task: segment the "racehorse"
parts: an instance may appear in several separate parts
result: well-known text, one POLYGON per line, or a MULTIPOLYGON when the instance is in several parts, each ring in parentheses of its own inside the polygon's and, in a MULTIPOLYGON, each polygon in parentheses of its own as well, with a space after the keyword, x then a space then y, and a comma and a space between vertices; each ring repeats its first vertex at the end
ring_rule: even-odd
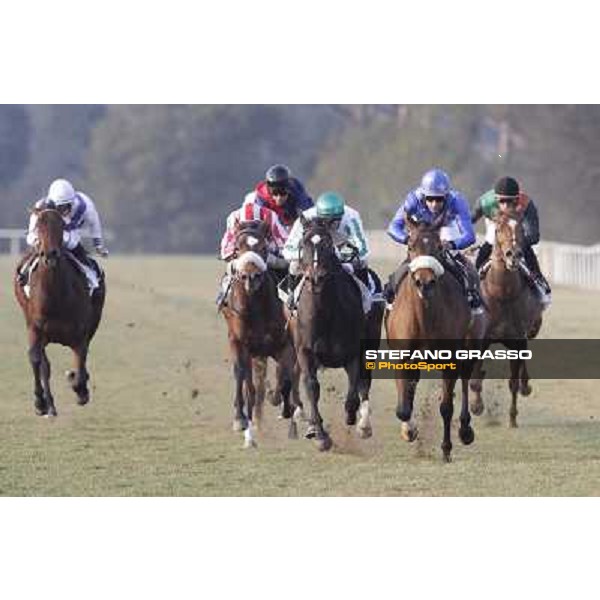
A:
MULTIPOLYGON (((488 307, 490 316, 488 331, 486 332, 484 350, 493 343, 500 342, 510 349, 521 350, 527 349, 527 340, 535 338, 539 332, 542 322, 542 304, 521 270, 520 264, 523 258, 522 248, 524 239, 521 222, 511 216, 501 215, 495 218, 495 240, 491 258, 491 262, 482 282, 482 295, 488 307)), ((524 396, 528 396, 531 392, 526 362, 521 359, 512 359, 510 363, 509 389, 511 394, 511 405, 509 415, 509 427, 517 427, 517 399, 519 391, 524 396)), ((482 386, 485 375, 482 366, 482 361, 478 361, 474 367, 471 385, 475 397, 471 405, 472 414, 479 415, 483 414, 482 386)))
MULTIPOLYGON (((282 417, 291 418, 290 394, 293 387, 293 375, 295 360, 293 345, 287 327, 282 305, 279 301, 275 281, 266 267, 269 227, 261 221, 250 221, 236 227, 236 248, 234 256, 233 269, 227 300, 221 311, 227 324, 230 350, 234 365, 233 369, 235 381, 234 410, 234 431, 244 431, 245 447, 250 448, 256 445, 253 427, 257 400, 257 386, 264 388, 264 382, 257 383, 253 376, 255 363, 260 369, 260 375, 264 376, 265 359, 270 356, 277 361, 276 387, 275 396, 283 402, 282 417)), ((290 435, 293 436, 294 428, 290 426, 290 435)), ((298 398, 294 404, 301 406, 298 398)))
MULTIPOLYGON (((28 333, 29 349, 29 359, 33 370, 35 385, 35 410, 38 415, 56 416, 57 412, 50 386, 51 367, 46 352, 46 345, 56 343, 72 348, 76 368, 68 373, 68 379, 80 405, 88 404, 90 397, 88 386, 89 375, 86 366, 89 346, 101 320, 106 291, 104 277, 100 278, 99 287, 90 295, 86 278, 63 245, 64 222, 59 212, 53 209, 45 209, 38 212, 37 231, 39 241, 34 251, 37 266, 32 271, 29 280, 29 298, 21 285, 16 279, 14 286, 15 296, 24 314, 28 333)), ((20 266, 28 259, 29 255, 21 261, 20 266)))
MULTIPOLYGON (((443 249, 439 234, 445 215, 441 214, 432 224, 417 223, 407 216, 409 274, 401 282, 393 304, 385 319, 385 323, 388 341, 393 349, 400 343, 406 350, 445 349, 455 350, 468 346, 469 340, 475 337, 475 330, 472 326, 470 309, 461 285, 452 274, 446 271, 441 263, 443 249)), ((463 360, 460 364, 460 371, 447 369, 442 372, 442 392, 440 410, 444 426, 443 441, 441 446, 444 460, 450 463, 452 446, 451 437, 451 424, 454 408, 453 403, 454 389, 459 375, 462 383, 462 397, 459 436, 463 444, 468 445, 474 441, 474 432, 470 424, 468 386, 471 363, 463 360)), ((418 437, 418 431, 412 419, 413 406, 420 375, 417 369, 405 375, 399 370, 395 381, 398 400, 396 415, 402 423, 401 436, 405 441, 412 442, 418 437)))
POLYGON ((377 332, 373 333, 376 326, 371 325, 369 333, 367 327, 368 321, 365 317, 360 289, 350 274, 345 271, 337 255, 328 224, 319 218, 309 221, 301 214, 304 231, 300 247, 299 265, 302 273, 296 313, 290 321, 298 363, 308 400, 309 408, 307 438, 316 440, 318 449, 325 452, 332 447, 332 441, 324 426, 318 406, 321 391, 316 371, 321 368, 344 368, 348 378, 348 389, 345 402, 346 424, 350 426, 357 425, 359 436, 366 438, 372 435, 369 400, 370 378, 361 378, 360 344, 368 334, 380 339, 381 315, 377 332))

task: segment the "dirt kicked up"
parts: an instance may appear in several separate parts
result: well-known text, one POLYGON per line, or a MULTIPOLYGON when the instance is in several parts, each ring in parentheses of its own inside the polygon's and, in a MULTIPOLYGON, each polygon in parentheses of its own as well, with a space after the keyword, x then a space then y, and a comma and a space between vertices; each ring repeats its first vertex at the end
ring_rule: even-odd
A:
MULTIPOLYGON (((600 393, 594 380, 533 381, 533 394, 520 402, 519 429, 508 430, 508 392, 504 381, 490 381, 487 385, 487 412, 473 421, 477 440, 470 447, 455 444, 453 464, 445 465, 439 460, 440 420, 438 416, 436 381, 423 382, 416 403, 420 440, 412 446, 400 441, 393 381, 375 380, 372 393, 374 437, 362 441, 343 425, 344 373, 324 373, 322 410, 335 446, 330 454, 319 454, 307 440, 288 441, 286 425, 277 419, 278 410, 265 405, 263 424, 257 434, 258 449, 244 450, 239 437, 231 431, 233 390, 224 323, 214 310, 214 297, 222 266, 213 258, 179 257, 112 257, 106 263, 108 296, 103 323, 91 348, 89 360, 91 399, 89 406, 79 407, 63 375, 72 362, 68 349, 50 347, 58 418, 48 419, 34 416, 32 378, 26 354, 25 328, 10 285, 14 260, 0 258, 0 349, 2 456, 0 463, 0 495, 405 495, 600 495, 600 393)), ((541 338, 592 338, 600 336, 600 293, 557 288, 552 308, 546 313, 541 338)), ((384 275, 393 265, 374 265, 384 275)))

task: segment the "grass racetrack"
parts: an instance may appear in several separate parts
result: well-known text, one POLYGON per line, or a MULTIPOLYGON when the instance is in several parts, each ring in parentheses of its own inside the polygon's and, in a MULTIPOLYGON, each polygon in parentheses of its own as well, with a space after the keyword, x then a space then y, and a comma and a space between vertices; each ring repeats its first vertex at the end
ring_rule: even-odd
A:
MULTIPOLYGON (((70 350, 51 345, 49 354, 53 369, 52 384, 59 416, 53 420, 33 415, 33 381, 27 357, 24 321, 12 293, 13 260, 0 257, 0 337, 1 423, 0 495, 430 495, 600 495, 600 383, 595 381, 533 381, 533 395, 519 399, 519 430, 508 429, 508 393, 505 381, 486 382, 488 412, 472 419, 477 437, 472 447, 463 447, 453 431, 453 463, 445 466, 441 459, 441 420, 437 407, 435 381, 420 385, 415 406, 421 439, 411 446, 400 440, 394 387, 391 381, 374 381, 372 396, 374 438, 364 441, 343 425, 344 372, 321 374, 323 415, 336 447, 329 453, 321 454, 307 440, 288 441, 286 423, 277 420, 278 410, 266 404, 257 450, 242 449, 242 434, 231 432, 232 379, 223 319, 215 313, 214 296, 222 265, 213 259, 193 257, 112 257, 106 262, 108 295, 104 318, 90 351, 91 403, 79 408, 63 374, 71 365, 70 350)), ((541 337, 600 337, 600 293, 556 288, 553 305, 546 315, 541 337)), ((391 265, 380 266, 380 273, 387 273, 391 265)))

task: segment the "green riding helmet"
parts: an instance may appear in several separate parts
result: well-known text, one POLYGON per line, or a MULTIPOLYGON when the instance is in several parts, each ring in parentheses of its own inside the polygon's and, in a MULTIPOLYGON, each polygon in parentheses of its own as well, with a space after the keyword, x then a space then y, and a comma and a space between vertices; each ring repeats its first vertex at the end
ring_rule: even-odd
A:
POLYGON ((325 192, 318 197, 316 204, 317 216, 321 218, 327 218, 331 219, 340 218, 344 215, 345 202, 342 196, 334 192, 325 192))

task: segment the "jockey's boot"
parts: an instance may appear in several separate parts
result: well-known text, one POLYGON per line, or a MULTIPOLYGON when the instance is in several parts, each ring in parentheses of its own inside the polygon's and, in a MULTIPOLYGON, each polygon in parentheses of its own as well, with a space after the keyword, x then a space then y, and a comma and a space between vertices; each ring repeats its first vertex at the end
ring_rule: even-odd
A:
POLYGON ((533 278, 536 289, 539 295, 543 311, 550 306, 552 302, 552 293, 551 288, 548 282, 545 277, 542 273, 533 273, 533 278))
POLYGON ((523 272, 530 286, 538 296, 542 305, 542 310, 544 310, 550 306, 552 302, 552 293, 551 288, 547 280, 539 268, 539 264, 536 259, 531 265, 524 261, 520 263, 522 272, 523 272))
POLYGON ((24 263, 16 273, 16 280, 18 284, 22 287, 24 287, 28 284, 31 265, 32 263, 33 257, 29 257, 24 263))
POLYGON ((465 292, 469 307, 473 316, 484 314, 484 306, 479 287, 479 276, 462 261, 462 255, 454 255, 448 252, 445 253, 443 262, 445 266, 462 286, 465 292))
POLYGON ((296 293, 296 289, 299 282, 300 277, 289 274, 287 280, 287 298, 285 303, 287 308, 290 312, 294 312, 297 308, 296 293))
POLYGON ((480 315, 484 313, 484 308, 482 298, 478 286, 468 286, 470 287, 466 290, 468 303, 471 310, 473 316, 480 315))
POLYGON ((26 268, 21 269, 23 270, 17 271, 16 276, 17 283, 22 287, 26 286, 28 282, 28 269, 26 268))
POLYGON ((383 286, 382 294, 386 301, 386 309, 391 310, 395 297, 397 291, 404 278, 407 274, 409 269, 409 265, 408 261, 404 261, 389 277, 388 282, 383 286))
POLYGON ((217 296, 216 301, 217 310, 221 310, 222 307, 226 305, 226 301, 231 283, 231 277, 229 274, 225 274, 222 278, 219 291, 217 296))

